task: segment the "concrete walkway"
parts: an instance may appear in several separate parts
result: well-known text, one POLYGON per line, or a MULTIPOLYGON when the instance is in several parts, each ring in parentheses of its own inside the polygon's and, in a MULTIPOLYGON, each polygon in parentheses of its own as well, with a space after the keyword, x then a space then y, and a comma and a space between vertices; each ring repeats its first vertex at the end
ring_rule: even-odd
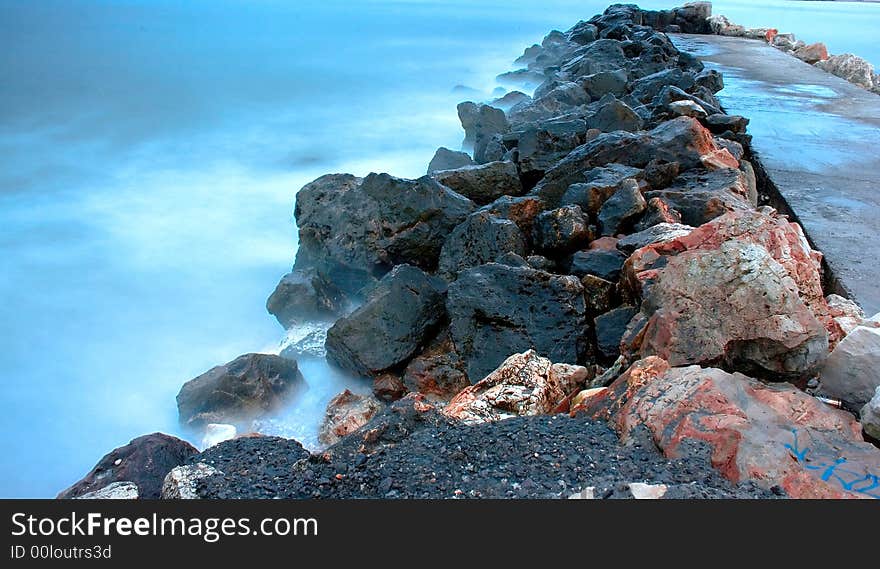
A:
POLYGON ((815 247, 823 252, 839 287, 860 304, 870 316, 880 311, 880 97, 796 59, 760 41, 716 36, 677 35, 672 38, 679 48, 699 56, 709 68, 716 68, 724 74, 725 88, 717 95, 727 112, 744 116, 751 120, 748 131, 753 137, 753 150, 815 247))

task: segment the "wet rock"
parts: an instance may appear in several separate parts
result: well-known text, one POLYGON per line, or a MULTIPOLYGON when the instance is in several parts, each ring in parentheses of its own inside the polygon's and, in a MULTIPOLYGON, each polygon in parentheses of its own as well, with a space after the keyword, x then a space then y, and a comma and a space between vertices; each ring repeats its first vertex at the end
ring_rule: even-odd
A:
POLYGON ((458 151, 454 151, 444 147, 440 147, 436 151, 427 168, 427 173, 431 175, 434 171, 455 169, 476 164, 466 152, 458 151))
POLYGON ((609 361, 617 358, 620 354, 620 346, 621 340, 631 319, 638 313, 638 309, 632 306, 624 305, 610 311, 595 318, 595 329, 598 349, 600 354, 609 361))
POLYGON ((178 466, 171 470, 165 478, 162 486, 161 495, 162 499, 170 500, 174 499, 179 500, 186 500, 199 499, 197 488, 198 482, 202 479, 223 473, 209 465, 202 463, 195 463, 186 465, 178 466))
POLYGON ((338 320, 328 332, 326 346, 328 359, 345 369, 364 376, 371 376, 404 364, 423 346, 429 341, 440 327, 445 318, 443 296, 429 276, 417 268, 409 265, 399 265, 383 278, 363 305, 348 316, 338 320))
POLYGON ((83 494, 73 499, 89 499, 112 500, 135 500, 139 498, 139 492, 138 487, 135 483, 127 481, 117 481, 97 490, 83 494))
POLYGON ((470 424, 482 423, 517 416, 530 416, 550 413, 568 396, 584 384, 588 374, 587 369, 581 366, 552 363, 549 359, 540 357, 534 349, 511 355, 494 371, 480 381, 458 393, 441 412, 448 417, 470 424))
POLYGON ((580 278, 591 275, 610 282, 616 282, 620 275, 626 256, 616 250, 592 249, 585 251, 579 251, 572 256, 569 268, 569 273, 580 278))
POLYGON ((403 375, 403 383, 411 391, 423 394, 430 400, 436 400, 447 401, 460 391, 471 384, 467 376, 464 363, 456 351, 449 334, 444 332, 436 339, 420 354, 411 361, 406 368, 403 375))
POLYGON ((543 201, 535 196, 529 196, 513 197, 505 196, 496 200, 492 203, 479 209, 477 213, 491 215, 514 222, 526 236, 531 235, 535 219, 544 209, 543 201))
POLYGON ((515 164, 509 161, 499 161, 478 165, 467 166, 456 169, 435 171, 432 175, 434 179, 458 193, 470 199, 478 205, 485 205, 504 195, 515 196, 522 194, 523 190, 515 164))
POLYGON ((564 157, 572 150, 586 141, 586 134, 587 128, 584 120, 549 121, 523 127, 507 136, 511 141, 516 141, 516 148, 518 164, 525 178, 538 178, 548 169, 564 157))
POLYGON ((705 88, 714 93, 721 91, 724 87, 723 76, 721 73, 713 69, 711 70, 705 70, 699 73, 695 78, 696 84, 705 88))
POLYGON ((809 44, 794 50, 793 55, 809 64, 814 64, 829 59, 829 55, 826 46, 820 42, 809 44))
POLYGON ((631 84, 631 92, 634 98, 643 103, 651 102, 661 91, 665 87, 671 85, 678 87, 685 91, 689 90, 695 86, 696 80, 694 75, 677 68, 673 68, 657 72, 637 80, 631 84))
POLYGON ((311 319, 321 319, 336 316, 344 312, 348 303, 342 291, 315 269, 296 269, 284 276, 268 299, 266 306, 268 312, 274 315, 280 324, 287 328, 311 319))
POLYGON ((661 358, 649 358, 637 362, 611 385, 608 391, 588 401, 587 414, 608 419, 624 440, 639 426, 647 426, 657 445, 667 457, 688 457, 694 447, 690 443, 698 441, 711 446, 712 466, 732 482, 752 480, 764 488, 779 486, 792 498, 871 497, 853 490, 870 486, 870 477, 880 460, 880 451, 862 440, 861 429, 850 414, 830 407, 787 384, 768 385, 740 374, 696 366, 672 368, 661 358), (845 460, 836 476, 830 475, 841 463, 845 460), (840 480, 853 484, 845 490, 840 480))
POLYGON ((573 184, 566 190, 561 199, 561 205, 579 205, 582 210, 597 216, 604 202, 618 190, 626 179, 638 177, 642 174, 642 170, 619 164, 608 164, 610 165, 592 169, 585 176, 585 182, 573 184))
POLYGON ((380 401, 389 402, 395 401, 405 396, 408 391, 401 378, 395 373, 391 372, 387 372, 376 376, 373 381, 372 392, 375 397, 380 401))
POLYGON ((155 433, 135 438, 124 446, 115 449, 103 457, 85 477, 70 487, 58 494, 57 499, 66 499, 75 498, 98 491, 116 482, 124 482, 136 484, 138 497, 144 499, 154 499, 159 497, 163 480, 168 472, 176 466, 183 464, 186 459, 199 452, 193 446, 175 437, 160 433, 155 433))
POLYGON ((522 232, 514 222, 507 219, 502 219, 485 212, 479 212, 470 216, 451 233, 441 252, 438 273, 452 279, 462 270, 494 261, 504 254, 510 252, 521 256, 526 254, 527 247, 525 238, 522 232))
POLYGON ((690 226, 676 223, 659 223, 639 232, 632 234, 620 239, 617 243, 617 248, 627 255, 632 253, 637 249, 656 243, 668 241, 689 234, 694 228, 690 226))
POLYGON ((740 169, 725 168, 708 171, 702 170, 691 170, 679 176, 670 187, 645 193, 646 199, 659 198, 670 208, 680 213, 682 222, 687 225, 697 227, 727 212, 751 210, 756 204, 751 201, 757 195, 751 195, 750 186, 744 173, 740 169))
POLYGON ((872 398, 862 408, 860 414, 860 422, 865 433, 876 440, 880 440, 880 386, 875 391, 872 398))
POLYGON ((839 342, 828 358, 820 371, 822 395, 843 401, 848 408, 857 410, 866 404, 871 399, 880 383, 880 329, 859 326, 839 342))
POLYGON ((602 235, 615 235, 625 232, 647 208, 646 201, 636 181, 631 178, 623 181, 613 195, 604 202, 598 214, 598 220, 600 224, 602 235))
POLYGON ((332 321, 325 320, 297 325, 287 330, 285 337, 281 344, 279 354, 282 357, 295 360, 301 357, 323 358, 326 354, 325 345, 327 332, 332 325, 332 321))
POLYGON ((465 362, 468 376, 472 381, 483 377, 497 367, 506 355, 532 349, 556 361, 577 363, 585 350, 584 332, 586 328, 585 309, 582 286, 576 277, 555 275, 530 268, 508 266, 491 263, 462 272, 458 280, 448 288, 447 309, 451 322, 450 330, 455 347, 465 362))
POLYGON ((587 219, 578 205, 570 205, 542 213, 536 218, 533 230, 533 241, 536 248, 541 251, 554 254, 564 254, 580 247, 588 242, 592 235, 587 219))
POLYGON ((707 126, 712 133, 720 134, 729 131, 735 133, 745 133, 749 119, 737 115, 717 114, 711 114, 705 121, 707 126))
POLYGON ((861 87, 870 90, 873 86, 873 80, 874 70, 872 65, 865 60, 852 54, 833 55, 826 60, 817 62, 815 66, 827 72, 842 78, 861 87))
POLYGON ((681 100, 672 102, 667 107, 672 116, 685 116, 699 119, 703 119, 708 116, 703 107, 691 100, 681 100))
POLYGON ((577 82, 592 100, 598 100, 606 95, 610 94, 616 97, 620 97, 625 94, 628 81, 628 76, 625 69, 616 69, 618 70, 600 72, 579 78, 577 82))
POLYGON ((636 112, 624 102, 617 99, 613 99, 599 107, 597 111, 586 119, 587 128, 596 129, 605 132, 611 132, 620 130, 634 132, 642 129, 642 120, 636 112))
POLYGON ((302 189, 297 194, 295 215, 299 229, 299 246, 296 264, 298 268, 313 266, 327 279, 346 292, 357 293, 366 285, 374 283, 395 265, 407 263, 429 269, 435 268, 443 244, 451 231, 474 210, 473 202, 426 176, 416 180, 405 180, 385 174, 371 174, 362 180, 346 174, 322 176, 302 189))
POLYGON ((184 384, 176 398, 180 423, 192 427, 202 427, 210 423, 228 423, 235 424, 262 417, 276 409, 306 386, 296 361, 271 354, 252 353, 243 355, 226 364, 217 366, 184 384))
POLYGON ((382 404, 372 396, 355 394, 347 389, 333 398, 328 404, 323 422, 320 428, 318 438, 321 443, 332 445, 342 438, 357 430, 365 424, 382 409, 382 404))

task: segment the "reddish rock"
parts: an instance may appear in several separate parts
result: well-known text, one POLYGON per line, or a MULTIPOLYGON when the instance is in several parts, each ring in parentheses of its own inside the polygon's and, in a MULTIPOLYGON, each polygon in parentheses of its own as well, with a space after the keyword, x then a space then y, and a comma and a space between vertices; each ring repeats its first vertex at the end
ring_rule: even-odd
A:
POLYGON ((397 400, 404 396, 408 391, 400 377, 394 373, 389 372, 378 375, 373 381, 373 393, 378 399, 388 402, 397 400))
POLYGON ((537 415, 549 413, 561 405, 566 398, 584 384, 588 377, 588 370, 581 366, 551 363, 548 359, 541 357, 532 349, 523 353, 510 356, 493 372, 482 380, 458 393, 442 411, 444 415, 471 424, 486 422, 522 415, 537 415))
POLYGON ((817 42, 796 49, 793 53, 794 56, 810 64, 814 64, 820 61, 828 60, 829 56, 826 46, 822 42, 817 42))
POLYGON ((403 374, 403 383, 408 390, 425 395, 428 400, 448 401, 461 390, 471 385, 464 368, 464 364, 456 351, 448 333, 443 333, 422 353, 414 358, 408 365, 403 374))
POLYGON ((382 404, 371 395, 361 395, 353 393, 347 389, 333 398, 328 404, 318 437, 319 441, 328 445, 332 445, 348 434, 352 433, 367 423, 382 408, 382 404))
POLYGON ((764 487, 780 486, 792 498, 880 497, 875 475, 880 464, 880 451, 862 439, 860 426, 849 413, 831 407, 787 384, 767 385, 738 373, 731 374, 718 369, 695 367, 671 368, 663 359, 652 357, 637 362, 614 382, 607 391, 587 399, 580 412, 607 419, 624 440, 637 426, 646 426, 658 446, 667 457, 680 457, 689 451, 685 441, 699 441, 710 445, 712 465, 733 482, 750 479, 764 487))

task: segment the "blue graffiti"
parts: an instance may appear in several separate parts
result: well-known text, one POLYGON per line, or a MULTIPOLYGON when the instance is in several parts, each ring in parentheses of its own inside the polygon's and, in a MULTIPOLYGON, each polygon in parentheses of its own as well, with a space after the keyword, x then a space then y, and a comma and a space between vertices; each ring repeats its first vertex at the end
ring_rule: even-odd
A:
POLYGON ((876 499, 880 499, 880 478, 876 475, 870 473, 856 472, 841 467, 847 463, 847 458, 839 457, 832 461, 821 457, 817 458, 821 461, 816 464, 808 463, 809 448, 800 448, 797 429, 793 429, 794 444, 784 444, 784 448, 788 449, 799 463, 808 471, 821 471, 820 479, 827 482, 834 482, 840 485, 844 490, 863 494, 876 499))

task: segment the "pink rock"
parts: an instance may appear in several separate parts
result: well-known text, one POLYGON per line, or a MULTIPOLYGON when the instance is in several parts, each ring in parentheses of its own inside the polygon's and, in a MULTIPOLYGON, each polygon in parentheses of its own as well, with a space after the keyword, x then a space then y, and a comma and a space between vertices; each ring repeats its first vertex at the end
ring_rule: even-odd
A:
POLYGON ((820 61, 828 60, 829 56, 826 46, 820 42, 810 44, 797 49, 793 53, 794 56, 810 64, 814 64, 820 61))
POLYGON ((323 424, 320 429, 318 438, 322 443, 332 445, 343 437, 357 430, 368 422, 382 408, 382 404, 371 395, 361 395, 353 393, 347 389, 333 398, 328 404, 323 424))

